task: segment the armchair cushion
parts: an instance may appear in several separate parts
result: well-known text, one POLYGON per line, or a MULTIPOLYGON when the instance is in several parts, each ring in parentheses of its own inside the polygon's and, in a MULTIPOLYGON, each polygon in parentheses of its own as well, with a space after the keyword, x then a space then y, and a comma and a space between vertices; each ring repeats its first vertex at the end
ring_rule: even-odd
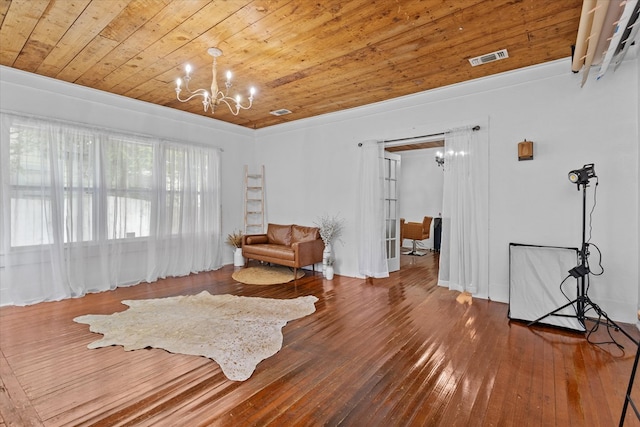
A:
POLYGON ((251 255, 256 259, 277 259, 288 262, 295 262, 295 251, 290 247, 284 245, 274 244, 269 244, 259 244, 251 247, 251 255))
POLYGON ((288 246, 291 246, 292 234, 292 225, 285 225, 273 224, 269 223, 267 232, 268 242, 272 244, 288 246))
POLYGON ((268 236, 265 234, 259 234, 255 235, 245 235, 243 238, 243 246, 245 245, 258 244, 264 244, 269 243, 268 236))
POLYGON ((302 242, 315 240, 320 238, 319 231, 318 227, 312 227, 296 225, 292 226, 291 240, 292 244, 296 242, 302 242))

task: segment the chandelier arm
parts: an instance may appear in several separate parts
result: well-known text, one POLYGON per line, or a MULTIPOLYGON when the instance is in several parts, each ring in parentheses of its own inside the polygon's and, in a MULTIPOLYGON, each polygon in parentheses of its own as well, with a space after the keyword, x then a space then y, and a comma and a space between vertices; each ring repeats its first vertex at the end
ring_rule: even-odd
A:
MULTIPOLYGON (((204 96, 207 91, 205 89, 201 88, 197 89, 194 91, 191 90, 189 86, 190 80, 191 80, 191 76, 187 75, 185 77, 184 75, 185 88, 186 90, 190 95, 197 94, 204 96)), ((176 88, 177 92, 179 88, 176 88)))
POLYGON ((240 113, 239 112, 238 104, 235 104, 235 100, 233 98, 229 97, 223 97, 218 101, 220 101, 226 104, 230 111, 234 116, 236 116, 240 113), (227 99, 232 99, 235 105, 233 106, 231 105, 227 99), (235 106, 235 110, 234 112, 234 108, 235 106))
POLYGON ((217 103, 218 103, 224 99, 225 97, 224 93, 222 91, 218 90, 215 96, 215 97, 211 98, 217 103))
POLYGON ((189 91, 188 91, 190 95, 186 98, 181 98, 180 95, 181 90, 176 89, 177 99, 182 102, 186 102, 194 98, 199 96, 204 98, 208 98, 207 94, 209 93, 207 91, 203 89, 199 89, 193 92, 189 91))
POLYGON ((249 105, 245 106, 240 103, 234 98, 226 96, 223 97, 218 100, 221 101, 225 103, 231 111, 233 115, 238 115, 240 110, 246 110, 251 108, 253 99, 252 101, 251 97, 249 100, 249 105), (235 112, 233 111, 234 109, 235 107, 235 112))
POLYGON ((249 99, 249 104, 246 106, 244 106, 239 103, 237 103, 237 105, 240 109, 245 110, 250 109, 252 106, 252 99, 249 99))

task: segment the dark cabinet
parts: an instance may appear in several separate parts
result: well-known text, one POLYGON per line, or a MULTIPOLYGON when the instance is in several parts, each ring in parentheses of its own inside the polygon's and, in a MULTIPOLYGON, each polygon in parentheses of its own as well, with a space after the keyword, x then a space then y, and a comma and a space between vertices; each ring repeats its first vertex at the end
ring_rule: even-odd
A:
POLYGON ((434 218, 434 240, 433 247, 434 251, 439 252, 440 250, 441 244, 442 222, 442 218, 434 218))

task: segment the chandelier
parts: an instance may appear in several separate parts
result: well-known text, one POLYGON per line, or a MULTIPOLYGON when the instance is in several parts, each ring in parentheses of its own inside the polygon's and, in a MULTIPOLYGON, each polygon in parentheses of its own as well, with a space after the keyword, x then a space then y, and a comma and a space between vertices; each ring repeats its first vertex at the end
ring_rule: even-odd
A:
POLYGON ((230 111, 234 115, 238 115, 241 110, 245 110, 251 108, 255 92, 255 88, 251 87, 249 91, 248 105, 243 105, 240 95, 236 95, 235 98, 228 96, 229 90, 232 86, 231 79, 231 72, 227 70, 224 92, 219 89, 217 82, 217 64, 216 59, 223 54, 220 49, 212 47, 208 49, 207 53, 213 57, 211 92, 201 88, 193 91, 189 88, 189 83, 191 79, 191 67, 188 63, 185 68, 185 75, 182 79, 177 78, 175 92, 176 90, 177 99, 182 102, 186 102, 196 97, 202 97, 202 102, 205 112, 210 109, 212 114, 214 114, 216 107, 222 103, 226 104, 230 111), (188 97, 181 99, 182 86, 183 80, 188 97))
POLYGON ((445 158, 444 157, 444 153, 440 151, 437 151, 435 156, 435 160, 438 166, 442 167, 444 169, 445 158))

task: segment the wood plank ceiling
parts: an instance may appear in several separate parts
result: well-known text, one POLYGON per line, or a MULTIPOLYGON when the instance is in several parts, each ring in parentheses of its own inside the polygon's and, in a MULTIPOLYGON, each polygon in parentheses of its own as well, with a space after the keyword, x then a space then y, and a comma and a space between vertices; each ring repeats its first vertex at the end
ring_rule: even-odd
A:
POLYGON ((10 67, 255 129, 377 102, 570 56, 576 38, 582 0, 335 0, 320 1, 294 0, 0 0, 0 64, 10 67), (224 53, 218 60, 219 84, 228 68, 234 72, 234 89, 246 96, 246 88, 252 85, 258 89, 253 108, 234 116, 225 108, 216 109, 214 116, 203 111, 201 102, 180 103, 175 98, 175 79, 183 75, 186 62, 194 68, 191 89, 211 86, 211 58, 207 53, 208 47, 219 47, 224 53), (503 49, 508 49, 508 59, 472 67, 468 59, 503 49), (279 109, 292 110, 291 114, 274 117, 270 112, 279 109))

